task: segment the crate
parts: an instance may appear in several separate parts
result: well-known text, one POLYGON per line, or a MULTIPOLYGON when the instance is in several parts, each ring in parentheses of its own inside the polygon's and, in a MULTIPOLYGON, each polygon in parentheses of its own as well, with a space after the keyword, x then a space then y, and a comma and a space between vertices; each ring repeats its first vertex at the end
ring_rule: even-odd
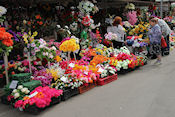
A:
POLYGON ((52 100, 50 106, 57 104, 59 104, 61 101, 61 96, 60 96, 57 98, 54 97, 50 100, 52 100))
POLYGON ((18 80, 20 82, 18 83, 22 83, 29 82, 31 79, 31 74, 29 73, 19 73, 21 74, 16 74, 12 75, 12 80, 18 80))
POLYGON ((97 85, 101 86, 109 83, 113 81, 118 79, 118 75, 116 73, 115 75, 109 76, 105 78, 99 78, 97 81, 97 85))
POLYGON ((1 95, 1 103, 3 104, 10 105, 11 104, 10 101, 7 100, 7 95, 3 95, 2 97, 1 95))
POLYGON ((31 106, 30 106, 24 109, 24 112, 34 115, 38 115, 40 113, 44 110, 46 109, 46 107, 44 108, 39 108, 34 105, 33 105, 31 106))
POLYGON ((120 71, 117 71, 118 74, 125 74, 129 72, 130 72, 130 71, 129 67, 128 69, 125 69, 121 68, 120 71))
POLYGON ((55 97, 50 100, 52 100, 50 104, 50 106, 43 108, 39 108, 34 105, 28 107, 24 109, 24 112, 29 113, 33 115, 37 115, 41 113, 43 111, 49 107, 53 107, 52 106, 61 102, 61 96, 57 97, 59 98, 55 98, 55 97))
POLYGON ((78 88, 80 94, 81 94, 88 91, 96 86, 96 82, 94 80, 94 83, 89 83, 87 86, 83 85, 78 88))
POLYGON ((65 101, 74 96, 79 94, 79 92, 78 88, 73 88, 75 89, 68 89, 63 91, 63 95, 61 96, 61 100, 64 101, 65 101))

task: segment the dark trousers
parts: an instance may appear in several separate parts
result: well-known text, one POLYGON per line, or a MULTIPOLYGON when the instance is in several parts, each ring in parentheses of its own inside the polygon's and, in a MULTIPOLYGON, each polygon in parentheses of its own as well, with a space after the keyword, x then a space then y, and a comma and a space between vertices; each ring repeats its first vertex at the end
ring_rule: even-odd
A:
POLYGON ((113 42, 114 49, 115 48, 119 49, 124 46, 124 43, 123 42, 113 41, 115 40, 111 41, 113 42))

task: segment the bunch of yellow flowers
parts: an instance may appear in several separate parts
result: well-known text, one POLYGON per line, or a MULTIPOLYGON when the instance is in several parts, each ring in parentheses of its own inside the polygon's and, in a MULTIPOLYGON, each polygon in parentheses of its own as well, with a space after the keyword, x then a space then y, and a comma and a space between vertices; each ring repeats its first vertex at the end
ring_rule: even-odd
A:
POLYGON ((70 40, 67 40, 62 43, 59 48, 61 51, 66 52, 74 52, 80 49, 80 48, 79 44, 77 44, 75 39, 71 38, 70 40))
POLYGON ((58 75, 58 73, 57 69, 47 69, 47 73, 51 73, 51 74, 55 81, 59 78, 61 77, 58 75))
POLYGON ((149 23, 141 23, 137 25, 136 25, 134 29, 132 29, 129 33, 129 35, 138 35, 143 33, 148 32, 149 23))
POLYGON ((34 36, 35 38, 38 34, 38 32, 37 31, 33 32, 33 35, 30 30, 27 35, 27 33, 24 33, 23 37, 24 39, 24 41, 27 45, 30 41, 31 44, 34 40, 34 36))

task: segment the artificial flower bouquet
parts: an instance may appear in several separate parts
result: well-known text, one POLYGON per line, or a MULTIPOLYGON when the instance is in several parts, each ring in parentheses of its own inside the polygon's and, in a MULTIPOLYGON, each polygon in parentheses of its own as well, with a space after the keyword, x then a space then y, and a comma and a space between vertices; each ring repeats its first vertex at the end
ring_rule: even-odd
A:
POLYGON ((82 81, 78 79, 73 77, 70 75, 65 75, 60 78, 58 79, 57 80, 54 84, 53 82, 51 86, 56 89, 60 89, 64 90, 73 89, 80 87, 83 83, 82 81))
POLYGON ((61 90, 57 90, 53 88, 49 88, 48 86, 44 87, 39 86, 39 87, 36 88, 32 91, 31 91, 29 95, 27 95, 21 99, 15 102, 14 106, 15 108, 19 108, 21 111, 24 110, 31 108, 33 106, 40 109, 45 108, 49 106, 53 103, 52 99, 54 98, 58 98, 57 99, 62 95, 63 91, 61 90))
POLYGON ((117 69, 113 66, 111 66, 110 67, 109 62, 103 62, 105 63, 101 64, 100 63, 99 72, 101 72, 100 76, 102 76, 99 78, 105 78, 105 77, 113 75, 117 73, 117 69))
POLYGON ((134 26, 132 30, 129 31, 131 32, 127 33, 131 36, 141 36, 144 40, 146 37, 146 35, 148 31, 149 25, 149 23, 145 22, 140 22, 139 24, 134 26))
POLYGON ((56 54, 56 50, 55 46, 49 47, 48 48, 48 44, 42 39, 38 39, 40 40, 35 40, 31 43, 30 47, 31 45, 31 52, 32 56, 36 56, 36 57, 41 59, 42 61, 44 58, 48 61, 54 61, 55 59, 56 54))
POLYGON ((113 40, 117 41, 117 37, 118 39, 117 35, 111 32, 107 33, 103 36, 105 36, 105 40, 109 42, 105 42, 108 46, 108 43, 112 44, 112 48, 113 46, 112 40, 113 42, 113 40))
POLYGON ((57 25, 57 31, 58 29, 57 33, 60 35, 61 35, 62 38, 66 38, 71 36, 71 34, 70 30, 68 26, 62 27, 59 25, 57 25))
POLYGON ((92 12, 96 12, 97 9, 96 9, 94 4, 92 2, 88 1, 81 1, 78 6, 77 8, 80 10, 80 13, 85 14, 90 14, 92 12))
POLYGON ((6 52, 8 55, 9 51, 10 53, 13 47, 13 42, 12 37, 13 37, 10 33, 6 32, 5 28, 0 27, 0 53, 6 52))
POLYGON ((7 10, 5 7, 1 6, 0 7, 0 22, 2 22, 6 19, 5 18, 4 14, 6 14, 7 10))
POLYGON ((82 85, 83 82, 81 80, 77 79, 76 78, 71 76, 72 68, 73 67, 75 66, 71 66, 71 64, 74 65, 74 61, 71 61, 69 64, 69 66, 66 60, 64 63, 64 61, 59 64, 56 64, 52 65, 50 69, 47 69, 47 71, 49 74, 50 72, 54 80, 54 82, 50 85, 53 87, 57 89, 64 89, 62 90, 73 89, 79 87, 81 85, 82 85))
MULTIPOLYGON (((15 74, 16 72, 15 68, 16 70, 16 66, 14 62, 9 62, 8 65, 8 69, 7 67, 8 71, 8 72, 10 76, 15 74)), ((3 64, 1 65, 0 66, 0 79, 4 78, 5 76, 5 65, 3 64)))
POLYGON ((52 81, 53 77, 51 73, 48 73, 46 69, 40 69, 42 70, 35 71, 33 75, 33 79, 36 80, 42 81, 41 82, 43 87, 44 86, 50 86, 52 81))
MULTIPOLYGON (((111 32, 107 33, 104 35, 106 40, 110 41, 111 42, 113 40, 117 41, 117 37, 118 38, 116 34, 111 32)), ((113 43, 112 46, 113 48, 113 43)))
POLYGON ((79 50, 80 48, 79 44, 78 40, 79 42, 78 38, 72 37, 71 38, 67 38, 61 42, 61 45, 59 47, 60 50, 64 52, 74 52, 79 50))
POLYGON ((19 85, 17 88, 12 91, 11 95, 10 95, 7 97, 9 102, 10 101, 12 100, 13 97, 15 101, 23 99, 24 97, 30 93, 30 90, 22 85, 19 85))

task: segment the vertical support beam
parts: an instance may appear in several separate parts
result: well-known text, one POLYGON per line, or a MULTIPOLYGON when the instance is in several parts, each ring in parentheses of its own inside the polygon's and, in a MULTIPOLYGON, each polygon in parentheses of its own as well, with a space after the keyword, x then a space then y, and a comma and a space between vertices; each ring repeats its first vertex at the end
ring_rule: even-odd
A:
POLYGON ((160 17, 163 18, 163 0, 161 0, 161 6, 160 17))

